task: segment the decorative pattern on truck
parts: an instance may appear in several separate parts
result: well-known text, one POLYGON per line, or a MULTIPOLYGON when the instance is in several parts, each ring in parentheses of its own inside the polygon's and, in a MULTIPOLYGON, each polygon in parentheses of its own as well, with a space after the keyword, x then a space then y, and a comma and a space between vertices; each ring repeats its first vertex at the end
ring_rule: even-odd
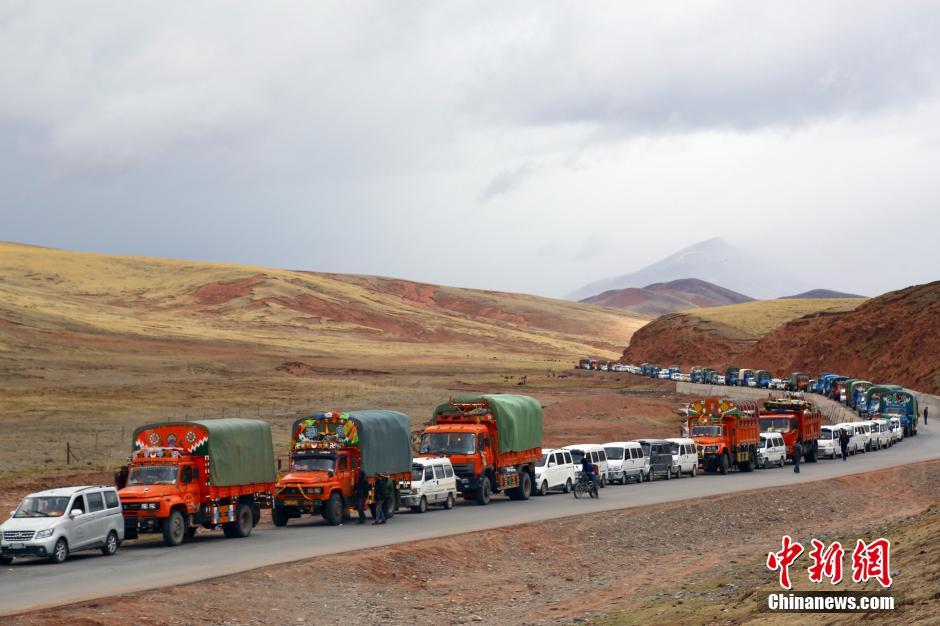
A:
POLYGON ((712 420, 723 420, 725 416, 741 414, 738 407, 727 399, 706 398, 708 399, 693 402, 688 409, 688 415, 702 423, 706 423, 712 420))
POLYGON ((208 432, 203 428, 194 424, 158 426, 141 432, 140 432, 133 444, 133 451, 137 452, 149 448, 176 448, 181 449, 193 455, 206 455, 208 451, 208 432))
POLYGON ((305 442, 315 442, 322 445, 328 445, 333 444, 337 447, 355 446, 359 444, 359 436, 356 424, 350 417, 348 413, 327 412, 318 414, 298 422, 292 435, 292 445, 305 442))

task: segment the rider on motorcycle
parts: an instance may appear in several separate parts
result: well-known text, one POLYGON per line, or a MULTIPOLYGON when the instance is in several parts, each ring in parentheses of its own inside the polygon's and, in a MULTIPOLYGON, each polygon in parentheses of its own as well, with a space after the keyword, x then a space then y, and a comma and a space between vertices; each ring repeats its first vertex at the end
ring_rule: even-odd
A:
POLYGON ((590 455, 586 453, 582 456, 581 463, 581 471, 585 480, 593 483, 595 480, 594 466, 590 459, 590 455))

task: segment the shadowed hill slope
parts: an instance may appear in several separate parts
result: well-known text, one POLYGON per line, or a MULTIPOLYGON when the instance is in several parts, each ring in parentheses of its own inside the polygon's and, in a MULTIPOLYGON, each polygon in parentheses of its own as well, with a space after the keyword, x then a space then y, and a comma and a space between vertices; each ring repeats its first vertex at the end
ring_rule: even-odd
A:
POLYGON ((664 283, 655 283, 643 288, 629 288, 607 291, 583 300, 583 302, 624 309, 643 316, 655 316, 677 311, 700 307, 704 308, 736 304, 751 301, 750 297, 702 280, 693 278, 676 280, 664 283))

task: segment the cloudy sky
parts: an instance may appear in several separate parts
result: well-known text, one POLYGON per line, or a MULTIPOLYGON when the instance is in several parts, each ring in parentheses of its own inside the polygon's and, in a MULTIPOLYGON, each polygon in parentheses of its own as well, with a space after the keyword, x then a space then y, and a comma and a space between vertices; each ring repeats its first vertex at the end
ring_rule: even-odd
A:
POLYGON ((303 269, 390 275, 448 284, 561 296, 586 283, 637 269, 683 247, 715 236, 772 259, 815 285, 870 294, 940 278, 940 6, 937 2, 458 2, 39 2, 5 0, 0 15, 0 239, 82 250, 239 262, 303 269))

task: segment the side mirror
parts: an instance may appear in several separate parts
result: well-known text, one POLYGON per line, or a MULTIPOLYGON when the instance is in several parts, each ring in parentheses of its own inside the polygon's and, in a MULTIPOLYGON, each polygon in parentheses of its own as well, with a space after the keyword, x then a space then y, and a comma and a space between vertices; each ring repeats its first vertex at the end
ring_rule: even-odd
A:
POLYGON ((70 519, 74 519, 84 514, 84 511, 80 509, 73 509, 70 514, 70 519))

